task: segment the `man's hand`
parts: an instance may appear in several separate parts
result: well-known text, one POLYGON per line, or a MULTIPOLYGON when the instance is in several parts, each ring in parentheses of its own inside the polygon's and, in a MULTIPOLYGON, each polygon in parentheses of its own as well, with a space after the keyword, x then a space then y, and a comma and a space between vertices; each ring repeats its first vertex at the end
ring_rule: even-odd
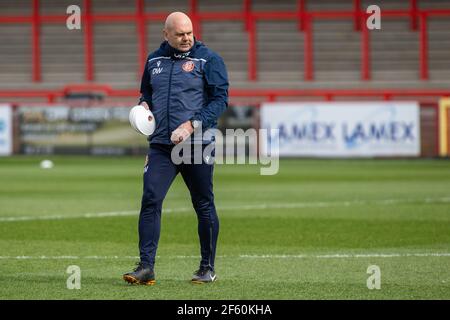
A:
MULTIPOLYGON (((148 105, 145 101, 143 101, 139 104, 143 106, 144 106, 145 109, 150 110, 149 106, 148 105)), ((148 120, 149 122, 153 120, 153 117, 152 116, 148 116, 148 120)))
POLYGON ((194 130, 190 121, 189 120, 179 126, 178 128, 173 131, 171 136, 171 140, 174 144, 178 144, 188 139, 191 134, 192 134, 194 130))
POLYGON ((145 109, 149 110, 149 108, 148 104, 144 101, 143 101, 139 104, 145 107, 145 109))

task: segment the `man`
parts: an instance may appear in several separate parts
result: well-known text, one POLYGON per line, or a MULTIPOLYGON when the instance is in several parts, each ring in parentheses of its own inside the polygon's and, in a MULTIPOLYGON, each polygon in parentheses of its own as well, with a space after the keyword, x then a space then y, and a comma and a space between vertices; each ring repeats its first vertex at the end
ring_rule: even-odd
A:
POLYGON ((203 44, 194 38, 192 23, 188 16, 180 12, 174 12, 167 17, 163 32, 165 40, 157 50, 149 55, 142 78, 140 103, 152 111, 156 122, 156 130, 149 138, 150 146, 144 170, 144 184, 139 223, 139 239, 140 261, 134 271, 123 275, 124 280, 130 283, 152 285, 156 283, 154 269, 156 252, 159 240, 162 203, 173 180, 180 172, 190 192, 192 203, 198 218, 198 230, 201 258, 199 269, 194 274, 191 281, 195 283, 206 283, 216 280, 214 264, 219 227, 219 222, 215 208, 213 190, 213 164, 208 155, 199 162, 175 164, 171 157, 172 149, 179 143, 201 144, 200 150, 204 150, 215 139, 201 134, 200 130, 205 130, 216 127, 218 118, 226 108, 228 103, 228 81, 227 72, 222 58, 203 44))

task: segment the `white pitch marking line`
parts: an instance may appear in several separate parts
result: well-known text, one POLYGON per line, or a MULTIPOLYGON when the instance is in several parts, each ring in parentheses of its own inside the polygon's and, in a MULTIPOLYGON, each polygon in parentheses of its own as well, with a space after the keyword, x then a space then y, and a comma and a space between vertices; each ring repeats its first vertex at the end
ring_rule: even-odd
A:
MULTIPOLYGON (((358 200, 338 202, 307 202, 285 203, 259 204, 229 206, 217 207, 218 211, 248 210, 265 209, 289 209, 302 208, 325 207, 343 206, 364 205, 372 204, 379 205, 389 205, 402 203, 421 202, 426 204, 435 203, 450 203, 450 197, 444 197, 440 198, 410 199, 395 199, 373 200, 358 200)), ((76 215, 57 215, 35 216, 0 217, 0 222, 30 221, 43 220, 55 220, 81 218, 94 218, 109 217, 134 216, 138 215, 138 210, 134 211, 120 211, 96 213, 88 213, 76 215)), ((163 209, 163 213, 180 212, 188 212, 194 209, 190 207, 182 207, 178 208, 173 208, 163 209)))
POLYGON ((338 254, 316 255, 240 255, 239 257, 243 258, 266 259, 281 259, 304 258, 332 259, 347 258, 385 258, 408 257, 450 257, 450 253, 403 253, 405 254, 397 253, 375 253, 371 254, 338 254))
MULTIPOLYGON (((437 253, 382 253, 360 254, 338 254, 312 255, 308 254, 290 255, 249 255, 227 256, 226 255, 218 256, 216 258, 229 258, 252 259, 305 259, 309 258, 318 259, 334 259, 367 258, 387 258, 410 257, 450 257, 450 253, 445 252, 437 253)), ((56 256, 44 256, 0 256, 0 260, 78 260, 82 259, 93 260, 126 260, 130 259, 135 260, 139 260, 139 256, 72 256, 68 255, 56 256)), ((164 258, 187 259, 200 258, 200 256, 190 255, 177 255, 175 256, 167 256, 164 258)), ((164 257, 158 256, 156 258, 162 258, 164 257)))
MULTIPOLYGON (((90 260, 125 260, 129 259, 138 260, 141 258, 138 256, 73 256, 69 255, 53 256, 48 256, 44 255, 38 256, 28 256, 23 255, 19 256, 0 256, 0 260, 79 260, 83 259, 90 260)), ((193 256, 180 255, 178 256, 168 256, 167 258, 185 259, 190 258, 202 258, 199 256, 193 256)), ((216 256, 219 258, 223 258, 226 256, 216 256)), ((163 257, 157 256, 158 259, 163 257)))

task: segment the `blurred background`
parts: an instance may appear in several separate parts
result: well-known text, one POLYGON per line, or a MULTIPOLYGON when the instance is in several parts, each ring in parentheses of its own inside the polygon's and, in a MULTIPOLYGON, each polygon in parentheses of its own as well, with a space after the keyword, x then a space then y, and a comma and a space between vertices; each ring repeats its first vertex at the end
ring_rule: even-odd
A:
POLYGON ((1 0, 0 8, 0 154, 73 154, 110 155, 143 154, 147 148, 147 140, 132 130, 128 122, 128 111, 138 101, 140 80, 147 55, 158 47, 163 40, 162 31, 165 18, 171 11, 183 11, 192 17, 196 38, 220 54, 226 62, 230 80, 230 106, 220 121, 220 128, 279 128, 280 156, 345 157, 399 157, 447 157, 449 152, 449 103, 446 99, 450 94, 450 0, 223 0, 1 0), (365 13, 370 4, 381 8, 381 28, 372 30, 366 28, 366 20, 373 13, 365 13), (69 29, 66 23, 75 11, 66 12, 70 5, 78 5, 81 15, 81 29, 69 29))

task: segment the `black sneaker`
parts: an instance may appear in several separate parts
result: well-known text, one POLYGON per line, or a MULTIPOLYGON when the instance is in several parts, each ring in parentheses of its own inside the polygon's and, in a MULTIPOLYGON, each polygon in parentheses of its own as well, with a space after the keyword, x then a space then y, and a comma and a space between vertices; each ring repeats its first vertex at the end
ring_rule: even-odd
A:
POLYGON ((192 278, 191 282, 197 284, 201 284, 205 283, 214 282, 217 278, 215 272, 208 267, 200 267, 194 274, 192 278))
POLYGON ((153 285, 156 283, 155 278, 154 271, 149 267, 144 266, 141 262, 139 262, 133 272, 127 273, 123 275, 123 279, 127 282, 131 284, 153 285))

